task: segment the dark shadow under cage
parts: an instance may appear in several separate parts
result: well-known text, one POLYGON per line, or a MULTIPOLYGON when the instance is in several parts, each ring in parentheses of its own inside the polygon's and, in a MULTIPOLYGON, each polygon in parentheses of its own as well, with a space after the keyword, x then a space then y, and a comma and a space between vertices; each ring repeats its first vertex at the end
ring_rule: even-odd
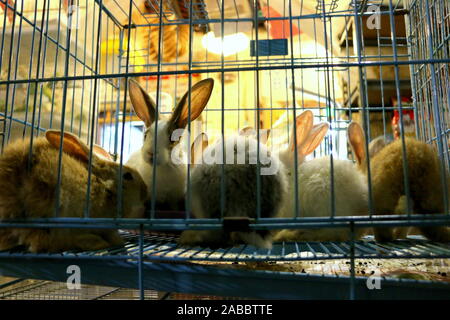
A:
MULTIPOLYGON (((99 285, 94 297, 105 297, 118 288, 136 288, 141 299, 158 298, 150 290, 231 297, 324 299, 367 299, 448 298, 450 294, 447 277, 450 254, 449 208, 450 130, 450 4, 445 0, 407 0, 347 1, 325 0, 292 1, 88 0, 0 0, 1 15, 0 62, 0 276, 36 280, 50 291, 53 284, 41 281, 81 281, 84 286, 99 285), (379 281, 382 289, 374 290, 370 285, 379 281), (79 269, 82 278, 73 279, 79 269)), ((4 299, 20 288, 14 280, 10 289, 1 284, 4 299)), ((89 299, 90 292, 72 296, 76 299, 89 299)))

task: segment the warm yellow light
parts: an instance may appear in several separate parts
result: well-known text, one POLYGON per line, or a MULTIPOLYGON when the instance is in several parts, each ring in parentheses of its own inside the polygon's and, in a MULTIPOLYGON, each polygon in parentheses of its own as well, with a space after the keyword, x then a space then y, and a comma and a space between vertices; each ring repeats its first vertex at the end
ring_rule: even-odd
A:
POLYGON ((249 46, 249 38, 243 33, 239 33, 227 35, 223 37, 215 37, 214 32, 210 32, 203 36, 202 41, 202 46, 210 52, 221 55, 223 53, 224 56, 228 56, 232 54, 235 54, 248 48, 249 46))
MULTIPOLYGON (((144 66, 146 63, 144 56, 138 46, 131 41, 130 42, 130 51, 129 49, 130 55, 129 64, 133 66, 135 72, 140 72, 144 71, 144 66)), ((107 39, 101 43, 101 53, 107 57, 113 56, 116 57, 120 54, 120 39, 107 39)), ((126 38, 123 43, 123 48, 124 52, 123 56, 126 57, 127 53, 127 44, 128 42, 126 38)), ((106 65, 106 61, 102 60, 102 70, 105 71, 106 65)))

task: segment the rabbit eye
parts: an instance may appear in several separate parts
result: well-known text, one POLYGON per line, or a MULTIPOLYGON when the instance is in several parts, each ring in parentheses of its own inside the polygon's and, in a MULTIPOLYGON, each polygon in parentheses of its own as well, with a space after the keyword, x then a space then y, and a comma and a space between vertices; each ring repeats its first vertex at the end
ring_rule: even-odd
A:
POLYGON ((109 199, 115 198, 114 197, 114 192, 112 190, 106 189, 107 195, 109 199))
POLYGON ((175 146, 179 143, 179 140, 175 140, 175 141, 170 140, 169 142, 169 146, 173 148, 175 146))
POLYGON ((131 173, 130 172, 126 172, 123 176, 124 180, 133 180, 133 177, 131 173))

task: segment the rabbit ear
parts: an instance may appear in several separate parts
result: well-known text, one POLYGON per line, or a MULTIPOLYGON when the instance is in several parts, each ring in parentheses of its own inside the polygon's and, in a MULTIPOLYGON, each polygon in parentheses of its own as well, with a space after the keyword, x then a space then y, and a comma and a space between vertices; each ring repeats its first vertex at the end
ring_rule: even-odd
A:
POLYGON ((365 136, 363 130, 359 124, 355 122, 351 122, 347 129, 348 137, 350 144, 352 148, 357 161, 358 165, 362 165, 365 160, 366 156, 365 147, 365 136))
POLYGON ((189 90, 185 94, 181 99, 174 111, 170 120, 169 132, 179 128, 185 128, 188 122, 188 120, 193 121, 198 118, 208 102, 212 92, 214 84, 214 80, 212 78, 208 78, 201 81, 197 83, 189 90), (190 120, 189 117, 189 91, 191 92, 190 96, 191 100, 190 107, 190 120))
POLYGON ((244 136, 250 136, 254 134, 255 133, 255 129, 251 126, 247 126, 245 127, 240 129, 239 131, 239 135, 244 136))
POLYGON ((201 163, 202 156, 203 152, 208 145, 208 138, 206 133, 200 133, 196 138, 193 143, 191 147, 191 164, 197 164, 201 163))
MULTIPOLYGON (((313 115, 312 111, 308 110, 307 110, 303 112, 296 118, 296 139, 297 147, 301 146, 304 143, 308 136, 313 126, 313 115)), ((291 135, 291 140, 289 146, 289 150, 294 151, 294 129, 291 135)))
POLYGON ((383 135, 380 136, 374 139, 370 142, 368 148, 369 152, 369 156, 370 160, 372 158, 385 147, 389 143, 383 135))
POLYGON ((301 146, 299 146, 297 150, 299 154, 299 157, 304 157, 311 153, 320 145, 324 138, 329 128, 329 124, 327 123, 320 123, 313 126, 308 136, 301 146))
MULTIPOLYGON (((239 135, 242 136, 255 136, 256 134, 256 130, 251 126, 247 126, 239 130, 239 135)), ((260 129, 259 138, 259 142, 263 144, 266 144, 268 140, 270 133, 270 129, 260 129)))
POLYGON ((104 160, 110 161, 114 161, 112 157, 109 152, 104 149, 98 145, 93 145, 93 151, 96 156, 104 160))
POLYGON ((156 116, 156 104, 153 100, 141 86, 134 80, 130 78, 129 82, 129 92, 130 98, 133 108, 133 109, 140 119, 144 121, 146 128, 150 127, 155 120, 156 116))
POLYGON ((259 136, 260 138, 260 143, 267 144, 267 142, 269 138, 271 131, 270 129, 262 129, 259 136))
MULTIPOLYGON (((70 133, 64 132, 63 144, 62 148, 64 153, 68 154, 84 162, 88 162, 89 156, 89 147, 80 141, 78 137, 70 133)), ((48 142, 54 147, 58 149, 60 146, 61 132, 56 130, 47 130, 45 134, 48 142)))

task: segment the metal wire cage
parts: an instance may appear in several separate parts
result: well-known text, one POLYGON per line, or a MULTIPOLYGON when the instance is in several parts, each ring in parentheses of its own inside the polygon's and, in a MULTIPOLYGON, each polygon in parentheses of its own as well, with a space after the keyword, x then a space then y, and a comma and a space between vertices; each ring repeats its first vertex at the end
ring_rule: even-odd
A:
MULTIPOLYGON (((384 275, 384 291, 371 291, 366 285, 367 276, 358 272, 357 261, 396 261, 403 269, 408 261, 417 266, 417 259, 449 259, 450 249, 446 241, 429 241, 410 228, 408 239, 384 242, 375 242, 371 228, 448 226, 449 200, 447 189, 450 160, 449 118, 450 6, 446 0, 347 1, 325 0, 294 1, 128 0, 46 0, 24 1, 0 0, 1 14, 0 67, 0 130, 2 158, 6 158, 15 143, 24 144, 23 169, 0 182, 7 195, 0 199, 0 245, 0 275, 66 282, 68 266, 81 266, 83 284, 138 288, 142 299, 146 298, 144 289, 230 296, 295 298, 378 298, 421 297, 427 289, 436 297, 449 297, 446 281, 427 278, 395 280, 395 262, 384 275), (247 128, 271 131, 267 144, 256 134, 257 155, 251 186, 237 179, 238 197, 231 200, 225 185, 225 165, 219 166, 217 198, 217 213, 198 217, 193 173, 199 167, 188 161, 184 169, 185 180, 178 181, 158 165, 152 165, 143 177, 148 197, 129 196, 130 170, 125 166, 142 147, 144 136, 153 135, 153 148, 164 142, 158 137, 160 121, 144 121, 131 96, 135 84, 144 90, 143 101, 155 100, 154 118, 169 122, 178 105, 185 103, 186 127, 179 145, 189 157, 192 144, 202 131, 211 142, 232 136, 247 128), (374 188, 377 180, 371 179, 371 159, 367 159, 365 210, 357 215, 351 212, 339 214, 339 206, 354 199, 337 199, 337 161, 354 161, 346 131, 352 121, 361 124, 366 138, 364 148, 369 153, 369 143, 379 137, 401 141, 402 184, 406 201, 403 210, 378 214, 374 188), (415 213, 410 180, 406 144, 409 135, 435 147, 442 191, 443 211, 425 215, 415 213), (314 123, 327 123, 329 128, 321 144, 306 158, 305 165, 323 156, 332 173, 322 180, 331 196, 316 192, 313 201, 327 204, 327 213, 305 210, 300 162, 297 119, 306 109, 312 112, 314 123), (292 145, 293 165, 287 188, 294 190, 281 201, 294 203, 286 216, 268 215, 260 150, 267 148, 274 155, 292 145), (282 229, 313 236, 279 240, 271 246, 260 248, 243 236, 238 243, 211 246, 208 241, 179 244, 179 233, 186 230, 194 234, 225 235, 228 241, 238 234, 268 235, 282 229), (20 190, 40 162, 36 150, 50 129, 62 132, 55 144, 55 167, 32 189, 20 190), (53 233, 64 240, 69 235, 90 234, 54 253, 32 244, 37 230, 43 239, 53 233), (304 273, 298 264, 317 260, 349 263, 344 272, 304 273), (205 110, 194 116, 197 96, 193 85, 209 77, 215 82, 205 110), (64 181, 67 153, 82 163, 83 173, 64 181), (76 135, 84 148, 82 155, 68 152, 64 132, 76 135), (254 207, 249 215, 226 214, 228 202, 237 202, 239 207, 254 207), (100 207, 96 193, 98 180, 105 180, 106 206, 100 207), (98 162, 114 168, 106 179, 99 176, 98 162), (178 203, 158 201, 165 193, 172 197, 183 190, 178 203), (297 267, 264 269, 260 264, 285 264, 298 263, 297 267), (145 215, 130 214, 132 207, 146 205, 145 215), (345 229, 347 237, 322 236, 345 229), (269 293, 259 290, 262 282, 274 289, 269 293), (247 188, 255 191, 250 201, 243 194, 247 188), (44 192, 51 185, 51 192, 31 197, 37 190, 44 192)), ((158 158, 158 151, 151 151, 152 162, 158 158)))

